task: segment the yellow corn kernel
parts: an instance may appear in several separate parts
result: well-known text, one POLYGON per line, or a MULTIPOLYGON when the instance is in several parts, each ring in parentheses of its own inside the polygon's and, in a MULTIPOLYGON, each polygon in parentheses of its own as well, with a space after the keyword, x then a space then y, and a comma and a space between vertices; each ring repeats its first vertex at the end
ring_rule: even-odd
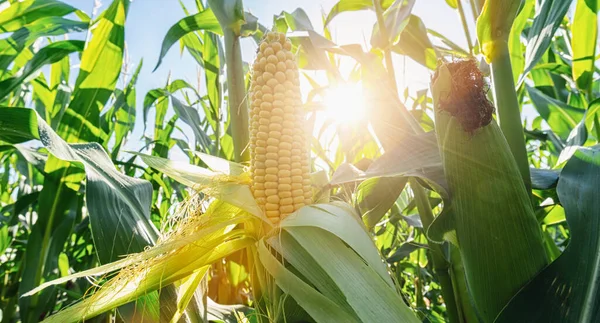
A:
POLYGON ((278 70, 278 65, 273 64, 269 63, 265 65, 265 71, 270 73, 275 74, 278 70))
POLYGON ((265 205, 265 209, 268 211, 272 211, 279 210, 279 204, 277 203, 268 203, 268 201, 265 205))
POLYGON ((280 212, 286 214, 288 214, 294 212, 294 206, 292 205, 283 205, 279 207, 280 212))
POLYGON ((311 203, 312 193, 309 176, 309 145, 303 125, 305 118, 299 86, 299 74, 291 42, 281 33, 269 32, 260 44, 256 59, 252 65, 253 69, 249 97, 252 101, 250 113, 250 140, 249 147, 251 155, 250 168, 252 179, 251 190, 258 204, 272 223, 277 224, 285 217, 303 206, 311 203))
POLYGON ((283 206, 286 205, 292 205, 294 203, 294 199, 290 197, 286 197, 288 198, 284 198, 280 199, 280 200, 279 204, 283 206))
POLYGON ((288 69, 289 67, 287 63, 288 62, 278 62, 276 66, 276 70, 281 72, 286 73, 283 75, 287 76, 288 75, 287 71, 287 67, 288 69))
POLYGON ((280 199, 278 195, 267 196, 266 201, 268 203, 278 204, 280 203, 280 199))
POLYGON ((275 55, 278 60, 278 61, 283 62, 285 62, 287 60, 286 53, 282 51, 278 52, 275 55))
MULTIPOLYGON (((290 191, 291 189, 291 185, 289 184, 279 184, 278 187, 279 190, 282 191, 290 191)), ((294 195, 294 193, 292 190, 292 195, 294 195)))
POLYGON ((265 180, 268 182, 277 182, 278 180, 278 179, 277 175, 271 174, 266 174, 265 176, 265 180))
POLYGON ((262 52, 263 56, 266 57, 270 56, 275 54, 275 50, 274 52, 273 48, 269 47, 270 48, 267 48, 263 51, 262 52))
POLYGON ((274 210, 276 211, 266 211, 266 216, 269 218, 276 218, 278 219, 280 215, 280 214, 279 210, 274 210))

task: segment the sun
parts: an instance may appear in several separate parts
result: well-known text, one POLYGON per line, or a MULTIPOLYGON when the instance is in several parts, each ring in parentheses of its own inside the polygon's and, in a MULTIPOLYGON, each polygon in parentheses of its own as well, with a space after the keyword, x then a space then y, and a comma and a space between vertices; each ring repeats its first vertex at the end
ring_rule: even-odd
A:
POLYGON ((347 124, 355 124, 364 119, 366 115, 365 105, 366 101, 363 94, 362 87, 360 84, 344 84, 333 88, 328 89, 324 97, 325 110, 328 117, 338 123, 347 124))

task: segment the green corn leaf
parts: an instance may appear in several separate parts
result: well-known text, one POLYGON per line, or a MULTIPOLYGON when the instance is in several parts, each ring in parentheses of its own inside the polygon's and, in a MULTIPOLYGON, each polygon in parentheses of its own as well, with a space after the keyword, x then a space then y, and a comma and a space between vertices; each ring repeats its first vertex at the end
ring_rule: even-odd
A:
MULTIPOLYGON (((53 155, 63 160, 83 163, 88 171, 88 195, 95 197, 88 200, 88 208, 91 214, 93 229, 96 219, 98 228, 106 228, 110 218, 107 214, 114 214, 110 238, 99 235, 96 247, 100 257, 107 262, 123 254, 127 254, 129 250, 141 250, 157 238, 157 232, 149 219, 149 207, 151 199, 151 188, 148 182, 127 177, 118 172, 102 148, 97 143, 81 144, 68 144, 62 139, 38 116, 34 110, 22 108, 10 108, 2 107, 0 116, 14 120, 22 120, 26 116, 32 118, 31 124, 35 126, 35 131, 29 132, 30 139, 39 139, 53 155), (126 239, 120 243, 113 241, 115 232, 118 239, 126 239), (141 239, 140 245, 136 247, 133 239, 141 239), (132 239, 132 230, 138 233, 132 239), (102 248, 97 244, 108 244, 102 248), (131 213, 125 215, 126 210, 131 213), (113 251, 119 254, 112 255, 113 251), (115 248, 114 243, 120 247, 115 248)), ((13 122, 12 124, 18 125, 22 122, 13 122)), ((5 126, 1 129, 11 129, 5 126)))
MULTIPOLYGON (((149 218, 149 206, 151 202, 151 185, 145 181, 127 177, 117 172, 109 158, 101 147, 97 144, 75 144, 70 146, 63 140, 42 120, 38 115, 36 121, 30 123, 37 128, 29 134, 31 139, 40 139, 50 152, 55 156, 63 160, 80 162, 84 164, 86 169, 88 182, 86 188, 86 193, 88 197, 87 205, 90 215, 93 236, 97 253, 102 262, 109 262, 125 254, 143 250, 148 244, 153 244, 157 237, 157 233, 149 218)), ((63 195, 54 196, 57 188, 47 183, 48 193, 42 191, 40 207, 47 207, 44 203, 53 203, 58 198, 72 198, 75 192, 67 188, 63 188, 63 195)), ((13 121, 18 117, 29 114, 37 117, 34 110, 19 108, 2 108, 4 115, 15 124, 21 124, 13 121)), ((61 230, 65 226, 70 229, 69 222, 62 222, 52 233, 53 237, 52 241, 59 241, 60 236, 56 230, 61 230)), ((31 247, 44 248, 44 240, 38 240, 32 237, 31 247)), ((50 215, 58 219, 61 213, 60 209, 54 208, 50 215)), ((22 284, 22 291, 36 286, 34 280, 29 284, 22 284)), ((39 220, 40 227, 46 227, 43 220, 39 220)), ((68 232, 62 232, 65 239, 68 232)), ((63 203, 64 207, 68 207, 69 203, 63 203)), ((52 160, 50 165, 58 164, 52 160)), ((74 168, 68 174, 78 169, 74 168)), ((51 257, 47 261, 54 261, 51 257)), ((47 231, 42 236, 48 235, 47 231)), ((63 172, 59 167, 58 171, 63 172)), ((69 217, 62 221, 67 221, 69 217)))
POLYGON ((554 36, 570 6, 571 1, 550 0, 546 0, 541 3, 541 8, 536 11, 537 15, 534 19, 532 27, 528 30, 528 43, 526 51, 525 64, 524 71, 520 78, 519 85, 523 80, 526 75, 537 63, 542 57, 550 45, 554 36))
POLYGON ((172 96, 171 99, 173 103, 173 107, 180 120, 190 126, 194 134, 196 142, 202 149, 208 149, 212 144, 212 143, 209 137, 206 133, 201 127, 201 120, 197 110, 193 107, 184 104, 179 100, 176 97, 172 96))
POLYGON ((556 74, 561 75, 567 75, 571 73, 571 69, 568 65, 561 63, 538 63, 532 70, 532 72, 542 70, 550 72, 556 74))
MULTIPOLYGON (((144 127, 146 127, 148 114, 152 106, 156 106, 155 123, 160 128, 162 128, 169 104, 170 95, 174 94, 178 91, 185 89, 196 90, 189 83, 180 79, 178 79, 168 84, 165 88, 158 88, 150 90, 146 95, 143 102, 143 115, 144 127)), ((155 133, 155 138, 157 137, 155 133)))
POLYGON ((244 13, 242 0, 222 0, 218 1, 212 0, 208 1, 209 6, 213 11, 223 29, 227 28, 231 30, 235 35, 240 35, 242 26, 244 23, 245 16, 244 13))
MULTIPOLYGON (((513 82, 517 83, 521 74, 523 71, 525 66, 524 51, 524 47, 521 43, 521 36, 527 22, 534 10, 535 0, 525 0, 520 11, 511 27, 508 39, 508 44, 513 75, 513 82)), ((540 65, 538 64, 536 68, 540 65)))
POLYGON ((13 144, 17 144, 34 139, 39 138, 39 135, 37 123, 37 116, 28 109, 17 109, 1 108, 0 111, 0 136, 0 140, 13 144))
POLYGON ((569 244, 561 256, 546 268, 519 292, 500 314, 496 322, 572 322, 591 323, 600 320, 597 297, 599 289, 598 276, 600 272, 600 238, 596 233, 600 225, 600 201, 597 197, 600 184, 600 145, 589 148, 580 147, 567 163, 561 173, 557 189, 558 197, 565 210, 571 237, 569 244))
POLYGON ((314 31, 314 28, 306 12, 301 8, 296 8, 291 14, 283 10, 282 14, 285 18, 288 27, 293 31, 314 31))
POLYGON ((400 247, 397 248, 395 252, 386 259, 387 263, 392 263, 397 262, 403 259, 408 257, 413 252, 420 249, 426 249, 429 247, 425 244, 423 244, 412 241, 408 241, 403 243, 400 247))
MULTIPOLYGON (((207 93, 209 104, 205 109, 205 114, 206 118, 211 125, 216 137, 215 144, 219 145, 220 138, 224 130, 221 127, 222 117, 223 89, 219 78, 221 75, 221 66, 224 61, 223 54, 223 50, 220 42, 217 36, 210 33, 205 33, 203 47, 201 48, 202 52, 203 62, 205 74, 205 79, 207 86, 207 93)), ((217 155, 219 149, 217 145, 215 155, 217 155)))
MULTIPOLYGON (((326 26, 338 15, 344 12, 349 12, 363 10, 373 10, 373 4, 372 0, 340 0, 334 5, 328 14, 324 22, 324 26, 326 26)), ((395 1, 393 0, 382 0, 381 5, 382 9, 385 10, 395 1)))
POLYGON ((372 163, 364 173, 345 164, 338 168, 332 177, 330 184, 338 184, 379 177, 402 177, 415 176, 423 179, 441 195, 445 197, 448 196, 447 190, 447 184, 443 174, 442 163, 439 151, 435 132, 431 132, 417 135, 405 135, 403 140, 372 163))
POLYGON ((13 33, 10 37, 0 40, 0 69, 7 70, 11 62, 16 62, 12 68, 18 70, 27 62, 27 59, 23 60, 25 62, 18 62, 17 58, 21 57, 27 53, 31 53, 28 49, 35 41, 41 37, 48 36, 58 36, 73 32, 80 32, 88 29, 88 23, 67 19, 60 17, 48 17, 37 20, 29 25, 24 26, 13 33))
POLYGON ((26 65, 20 76, 16 77, 13 77, 0 81, 0 100, 10 93, 14 89, 25 81, 29 77, 36 72, 42 67, 47 64, 52 64, 61 60, 65 57, 73 53, 82 51, 84 47, 85 41, 69 40, 67 41, 60 41, 50 44, 39 51, 34 56, 26 65))
POLYGON ((467 51, 452 41, 447 37, 440 33, 434 30, 428 28, 427 31, 429 34, 437 38, 443 43, 449 47, 453 52, 457 53, 461 56, 466 58, 470 55, 467 51))
POLYGON ((68 142, 77 142, 84 141, 93 142, 106 140, 106 134, 98 128, 99 124, 100 113, 116 86, 121 71, 124 49, 124 29, 125 21, 130 2, 126 0, 115 0, 104 13, 94 29, 92 39, 83 52, 81 60, 81 70, 77 78, 72 100, 58 128, 57 132, 68 142))
POLYGON ((403 177, 397 178, 384 177, 382 178, 372 178, 364 181, 357 187, 357 205, 368 228, 371 229, 379 222, 396 201, 406 185, 407 178, 403 177))
POLYGON ((10 32, 18 29, 39 19, 53 16, 57 17, 61 17, 79 10, 62 2, 53 0, 27 0, 29 1, 16 2, 0 13, 0 29, 4 32, 10 32))
POLYGON ((160 55, 157 64, 154 69, 155 70, 159 67, 164 57, 172 46, 174 44, 180 39, 189 33, 197 31, 208 31, 219 35, 223 34, 221 27, 213 11, 209 8, 202 11, 194 15, 183 18, 170 28, 162 42, 160 55))
POLYGON ((422 20, 418 17, 414 15, 410 15, 406 27, 401 31, 398 42, 392 48, 392 50, 400 54, 408 56, 418 63, 432 70, 437 66, 437 53, 427 34, 428 32, 422 20))
POLYGON ((373 47, 385 49, 394 44, 400 39, 403 31, 409 22, 409 19, 416 0, 395 0, 383 13, 383 21, 386 29, 385 33, 382 33, 379 28, 379 24, 376 22, 372 29, 371 44, 373 47), (386 35, 388 39, 385 39, 386 35))
POLYGON ((548 124, 551 128, 560 138, 565 139, 568 137, 571 132, 583 118, 585 110, 576 108, 556 99, 552 98, 545 94, 537 88, 526 85, 527 92, 534 106, 540 115, 548 124))
POLYGON ((594 71, 594 66, 598 31, 597 14, 600 7, 598 0, 578 0, 577 3, 571 27, 572 33, 572 45, 573 57, 572 62, 573 78, 576 82, 578 87, 583 90, 589 90, 592 84, 594 71))
POLYGON ((532 183, 532 188, 545 190, 550 189, 556 187, 557 183, 559 179, 559 172, 554 170, 544 169, 530 168, 530 171, 532 183))
POLYGON ((115 134, 115 143, 111 154, 113 159, 116 159, 128 133, 132 131, 135 125, 136 115, 136 88, 135 86, 140 72, 143 65, 143 60, 140 61, 129 82, 123 91, 118 95, 113 108, 114 110, 114 123, 113 130, 115 134))

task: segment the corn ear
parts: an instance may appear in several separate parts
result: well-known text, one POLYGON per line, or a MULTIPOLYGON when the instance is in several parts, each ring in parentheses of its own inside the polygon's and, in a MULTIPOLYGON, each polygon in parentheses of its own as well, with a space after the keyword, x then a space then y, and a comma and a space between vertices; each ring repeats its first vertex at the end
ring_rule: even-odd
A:
POLYGON ((252 102, 250 114, 250 142, 252 191, 257 202, 271 222, 277 223, 286 216, 294 212, 303 206, 311 203, 312 193, 310 178, 308 143, 304 129, 305 117, 302 106, 299 84, 299 74, 294 55, 291 50, 293 44, 280 33, 270 32, 260 44, 255 62, 252 66, 253 70, 250 94, 252 102))
POLYGON ((483 78, 474 61, 465 61, 440 65, 432 83, 435 111, 436 130, 445 174, 450 191, 450 202, 454 211, 457 238, 464 266, 468 287, 480 318, 485 322, 492 322, 511 297, 547 264, 540 227, 537 223, 529 197, 507 143, 498 126, 492 117, 493 107, 486 97, 483 78))

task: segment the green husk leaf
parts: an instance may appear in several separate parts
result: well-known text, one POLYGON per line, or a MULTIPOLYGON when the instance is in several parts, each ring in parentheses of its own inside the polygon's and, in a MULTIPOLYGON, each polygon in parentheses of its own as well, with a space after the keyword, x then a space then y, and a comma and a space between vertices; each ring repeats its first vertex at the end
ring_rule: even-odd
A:
POLYGON ((504 306, 517 291, 537 274, 547 263, 541 231, 532 208, 529 197, 507 143, 500 129, 491 116, 493 109, 485 96, 481 74, 472 61, 444 64, 439 67, 432 84, 438 141, 444 170, 450 191, 450 198, 457 238, 469 288, 479 315, 486 322, 492 322, 504 306))
POLYGON ((317 227, 327 231, 337 236, 347 244, 369 264, 380 276, 384 280, 391 286, 393 285, 386 268, 374 244, 370 238, 366 229, 360 218, 349 205, 339 202, 333 202, 326 204, 319 204, 303 207, 295 213, 285 218, 279 226, 283 229, 288 229, 294 227, 300 227, 304 226, 317 227))
POLYGON ((264 241, 260 239, 257 250, 260 261, 269 274, 274 278, 278 286, 285 292, 291 295, 306 312, 310 314, 312 318, 319 322, 360 322, 360 321, 341 308, 335 303, 306 283, 286 268, 271 254, 264 241))
POLYGON ((375 317, 385 322, 415 322, 419 321, 409 307, 403 304, 403 299, 395 290, 395 286, 389 286, 375 271, 369 264, 364 262, 354 251, 335 235, 321 229, 312 227, 295 227, 286 229, 298 242, 316 261, 328 274, 337 285, 356 314, 360 317, 362 322, 368 322, 375 317))
POLYGON ((168 176, 185 185, 199 190, 218 199, 239 207, 256 216, 268 222, 264 214, 257 204, 253 197, 247 182, 249 180, 247 174, 243 174, 238 176, 231 176, 217 173, 201 167, 181 162, 172 161, 164 158, 132 152, 130 153, 140 156, 146 164, 162 172, 168 176))

